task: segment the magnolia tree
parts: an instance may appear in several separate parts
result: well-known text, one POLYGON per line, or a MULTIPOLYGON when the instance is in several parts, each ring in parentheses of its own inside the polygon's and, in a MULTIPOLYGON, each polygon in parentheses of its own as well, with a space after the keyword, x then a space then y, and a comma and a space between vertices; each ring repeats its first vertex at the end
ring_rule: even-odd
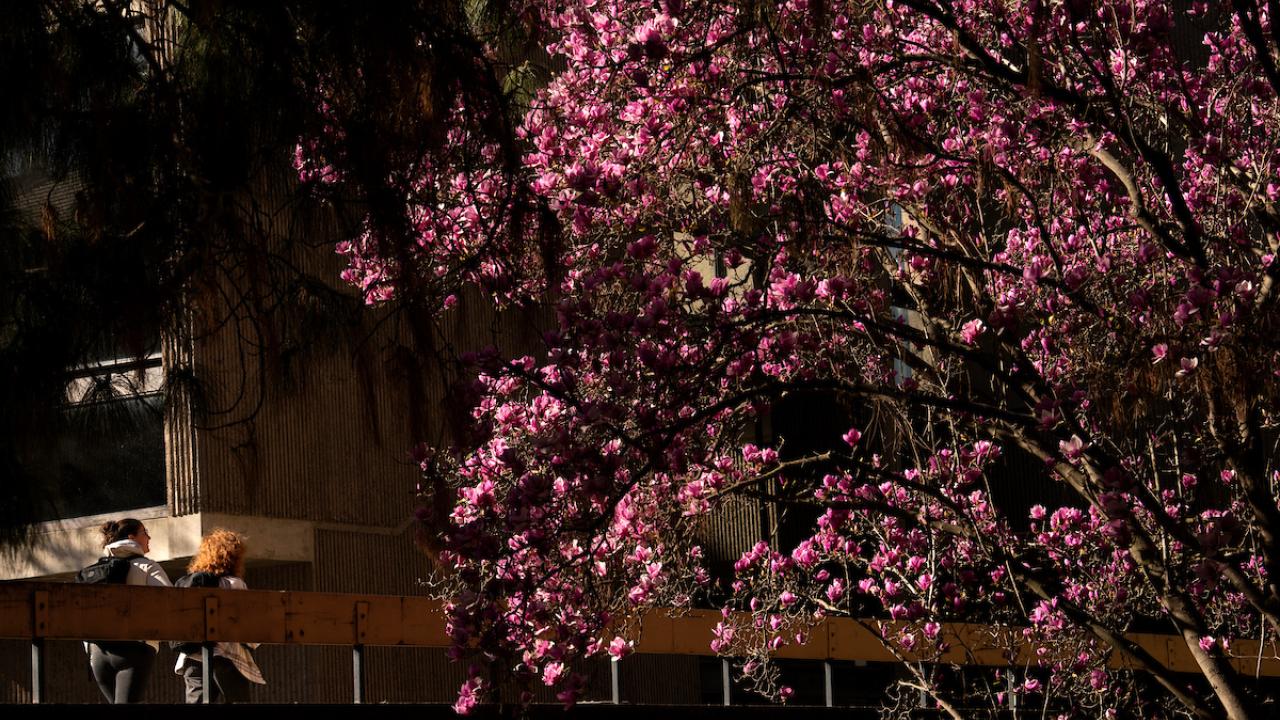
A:
MULTIPOLYGON (((469 299, 553 308, 541 348, 471 354, 474 443, 424 457, 424 523, 450 576, 449 630, 459 652, 483 654, 457 703, 464 712, 491 690, 495 667, 573 698, 583 687, 574 660, 629 652, 641 610, 716 601, 726 609, 711 648, 736 657, 764 657, 826 615, 877 615, 901 621, 881 637, 890 650, 922 658, 946 648, 948 621, 1010 627, 1039 660, 1006 689, 1025 707, 1087 707, 1087 713, 1257 717, 1266 698, 1232 662, 1232 642, 1280 633, 1280 508, 1277 504, 1277 253, 1280 249, 1280 30, 1275 2, 1171 3, 1158 0, 756 0, 531 0, 518 6, 526 34, 545 44, 550 68, 505 136, 496 117, 512 105, 457 97, 443 148, 396 169, 385 182, 400 208, 391 221, 371 215, 364 235, 339 245, 370 304, 412 293, 445 314, 469 299), (735 497, 760 497, 808 525, 796 543, 764 538, 736 561, 732 578, 712 578, 695 528, 735 497), (786 428, 756 431, 790 397, 834 399, 840 442, 811 452, 788 449, 786 428), (1177 676, 1125 635, 1137 627, 1181 636, 1200 674, 1177 676), (1046 499, 1026 512, 1001 500, 1011 481, 1046 499), (996 471, 1015 453, 1034 469, 1011 480, 996 471)), ((343 186, 348 153, 338 121, 328 134, 302 142, 297 166, 321 188, 343 186)), ((949 712, 1005 699, 964 697, 918 670, 911 679, 949 712)), ((745 668, 784 699, 762 663, 745 668)))

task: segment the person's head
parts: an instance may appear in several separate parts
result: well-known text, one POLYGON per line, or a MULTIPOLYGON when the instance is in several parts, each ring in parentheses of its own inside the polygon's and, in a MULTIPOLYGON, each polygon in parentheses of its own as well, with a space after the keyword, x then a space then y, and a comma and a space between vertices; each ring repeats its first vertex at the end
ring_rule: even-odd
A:
POLYGON ((224 529, 216 529, 202 539, 198 552, 187 568, 188 573, 207 572, 219 575, 228 575, 243 576, 246 548, 243 538, 235 532, 224 529))
POLYGON ((103 537, 102 543, 103 547, 122 540, 132 540, 138 544, 144 554, 150 551, 149 543, 150 536, 146 528, 141 521, 133 518, 125 518, 104 523, 99 529, 103 537))

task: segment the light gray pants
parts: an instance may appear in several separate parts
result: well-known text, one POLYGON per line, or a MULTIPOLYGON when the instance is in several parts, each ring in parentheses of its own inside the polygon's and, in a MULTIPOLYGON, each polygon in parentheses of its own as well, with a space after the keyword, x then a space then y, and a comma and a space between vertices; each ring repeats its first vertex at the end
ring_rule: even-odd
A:
MULTIPOLYGON (((243 703, 248 701, 249 691, 249 682, 235 667, 231 661, 223 657, 214 655, 211 670, 212 683, 210 703, 243 703)), ((188 657, 184 662, 182 670, 186 691, 186 704, 198 704, 202 702, 202 663, 188 657)))

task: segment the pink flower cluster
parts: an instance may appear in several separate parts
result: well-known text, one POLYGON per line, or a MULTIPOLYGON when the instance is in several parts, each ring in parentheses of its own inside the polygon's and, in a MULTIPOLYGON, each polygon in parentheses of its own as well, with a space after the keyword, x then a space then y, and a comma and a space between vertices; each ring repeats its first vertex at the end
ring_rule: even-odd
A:
MULTIPOLYGON (((449 625, 460 654, 473 646, 520 679, 576 692, 575 658, 626 651, 625 618, 654 605, 688 605, 712 584, 699 539, 709 518, 764 500, 812 524, 795 546, 756 543, 735 562, 730 605, 753 618, 742 628, 727 614, 712 643, 715 651, 764 657, 784 644, 803 641, 806 623, 826 613, 878 614, 904 622, 886 642, 915 651, 946 649, 940 623, 955 619, 1026 628, 1046 674, 1018 683, 1018 693, 1067 693, 1100 714, 1151 695, 1131 688, 1152 682, 1193 713, 1234 715, 1249 691, 1230 681, 1196 685, 1113 669, 1111 652, 1142 660, 1114 639, 1135 623, 1174 622, 1208 675, 1234 677, 1216 641, 1268 623, 1280 632, 1280 521, 1269 442, 1279 417, 1275 255, 1280 251, 1280 88, 1266 3, 1179 12, 1166 0, 1041 3, 1034 0, 914 0, 902 3, 532 0, 522 5, 555 62, 516 129, 526 154, 515 168, 484 135, 483 112, 457 106, 448 143, 393 177, 408 231, 396 237, 379 224, 339 248, 351 263, 346 275, 373 303, 410 290, 447 309, 468 284, 500 303, 535 303, 548 310, 542 348, 514 361, 490 350, 471 355, 474 443, 430 467, 425 502, 451 509, 431 530, 456 581, 449 625), (848 415, 825 418, 835 435, 821 448, 771 422, 778 407, 812 397, 832 398, 848 415)), ((316 145, 302 143, 303 178, 342 183, 341 153, 308 160, 316 145)), ((765 662, 746 673, 770 684, 765 662)), ((477 675, 462 699, 482 691, 477 675)))

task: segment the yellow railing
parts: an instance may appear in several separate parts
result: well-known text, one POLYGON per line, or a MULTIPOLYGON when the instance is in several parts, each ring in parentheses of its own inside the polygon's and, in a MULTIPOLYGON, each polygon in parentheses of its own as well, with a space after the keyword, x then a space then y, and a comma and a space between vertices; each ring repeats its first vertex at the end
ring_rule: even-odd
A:
MULTIPOLYGON (((58 583, 0 582, 0 638, 32 640, 33 701, 42 701, 43 669, 42 647, 44 639, 163 640, 202 642, 232 641, 295 645, 352 645, 356 703, 363 699, 363 646, 448 647, 441 602, 423 597, 256 590, 240 591, 58 583)), ((806 643, 782 646, 776 657, 808 660, 892 662, 905 660, 981 666, 1027 666, 1035 663, 1035 653, 1019 629, 960 623, 944 624, 941 631, 948 648, 942 653, 905 653, 899 659, 878 638, 894 634, 904 626, 890 621, 825 618, 806 629, 806 643)), ((637 653, 711 656, 712 630, 721 618, 720 612, 696 610, 677 613, 649 612, 640 620, 637 653)), ((1238 640, 1230 644, 1231 661, 1238 671, 1249 675, 1280 676, 1280 647, 1274 641, 1238 640)), ((1175 672, 1194 672, 1198 669, 1184 641, 1176 635, 1130 633, 1126 637, 1165 667, 1175 672)), ((1124 668, 1125 662, 1116 655, 1111 665, 1124 668)), ((614 662, 614 695, 617 699, 617 666, 614 662)))

